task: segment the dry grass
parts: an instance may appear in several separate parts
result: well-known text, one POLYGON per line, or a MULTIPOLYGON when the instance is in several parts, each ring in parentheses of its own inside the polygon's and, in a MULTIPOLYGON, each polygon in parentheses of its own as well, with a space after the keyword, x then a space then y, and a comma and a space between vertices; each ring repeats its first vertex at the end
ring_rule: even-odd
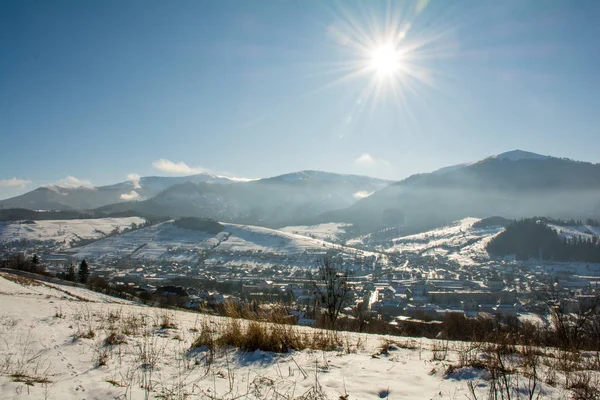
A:
POLYGON ((8 280, 23 286, 40 286, 43 284, 36 280, 31 278, 13 274, 1 273, 0 272, 0 276, 8 280))
POLYGON ((445 360, 448 354, 449 348, 449 346, 448 341, 434 341, 431 348, 432 352, 432 361, 441 361, 445 360))
POLYGON ((92 327, 88 327, 88 328, 81 329, 77 329, 75 333, 73 334, 73 338, 74 340, 81 339, 93 339, 96 335, 96 334, 92 327))
POLYGON ((119 345, 127 343, 126 339, 124 335, 113 331, 104 339, 103 344, 105 346, 112 346, 119 345))
POLYGON ((155 321, 155 326, 160 328, 161 329, 177 329, 178 326, 174 319, 172 315, 165 311, 163 311, 163 312, 156 316, 155 318, 156 322, 155 321))
POLYGON ((253 321, 243 322, 231 318, 224 327, 217 329, 211 327, 205 321, 198 330, 198 333, 191 346, 193 348, 205 348, 213 352, 218 349, 232 347, 249 352, 257 350, 282 353, 294 350, 310 349, 315 350, 352 352, 361 346, 360 340, 354 343, 337 332, 324 330, 303 330, 291 325, 275 324, 253 321))
POLYGON ((565 387, 572 391, 573 397, 574 400, 600 399, 600 383, 597 376, 594 378, 590 372, 578 372, 574 374, 569 375, 565 387))
POLYGON ((45 348, 39 349, 32 342, 29 336, 18 339, 17 343, 10 344, 5 342, 6 347, 3 351, 4 356, 0 360, 0 374, 8 376, 15 382, 21 382, 28 386, 32 386, 36 383, 45 384, 50 383, 50 373, 49 350, 45 348))

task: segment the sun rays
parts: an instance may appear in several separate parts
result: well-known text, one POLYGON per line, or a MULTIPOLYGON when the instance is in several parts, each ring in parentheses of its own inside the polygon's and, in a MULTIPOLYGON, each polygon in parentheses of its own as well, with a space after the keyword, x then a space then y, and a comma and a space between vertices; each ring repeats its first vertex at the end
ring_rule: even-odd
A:
POLYGON ((335 50, 344 55, 335 61, 321 66, 320 74, 332 77, 314 92, 342 84, 358 85, 359 91, 353 109, 349 111, 349 120, 356 121, 366 109, 373 109, 383 102, 391 102, 398 107, 410 118, 413 97, 416 104, 424 104, 430 89, 438 89, 435 69, 431 67, 429 61, 447 52, 445 40, 451 31, 447 24, 423 24, 417 29, 412 28, 418 16, 428 6, 425 0, 402 7, 390 2, 384 12, 378 12, 366 4, 361 7, 350 9, 342 4, 331 12, 335 22, 328 25, 328 37, 334 42, 335 50))

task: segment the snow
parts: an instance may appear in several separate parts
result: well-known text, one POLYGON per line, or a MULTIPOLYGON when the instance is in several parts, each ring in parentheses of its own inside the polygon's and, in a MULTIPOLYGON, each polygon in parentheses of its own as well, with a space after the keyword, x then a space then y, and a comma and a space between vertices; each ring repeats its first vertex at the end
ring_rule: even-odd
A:
POLYGON ((49 220, 6 222, 0 222, 0 242, 8 242, 19 241, 23 239, 31 241, 48 241, 60 243, 59 248, 68 248, 75 242, 81 239, 99 239, 104 237, 117 227, 120 229, 130 227, 132 223, 141 224, 145 222, 144 218, 136 217, 129 217, 127 218, 76 219, 68 220, 49 220))
POLYGON ((86 301, 108 303, 125 304, 132 304, 132 302, 91 291, 85 288, 74 285, 59 284, 41 281, 37 281, 32 285, 22 285, 4 278, 13 276, 10 272, 0 272, 0 294, 35 297, 49 299, 66 299, 76 301, 82 301, 84 298, 86 301))
MULTIPOLYGON (((243 352, 230 348, 216 355, 211 365, 206 363, 208 352, 204 349, 189 350, 199 328, 204 322, 218 332, 230 319, 183 311, 156 309, 135 304, 116 303, 80 288, 76 299, 50 287, 47 292, 37 293, 39 286, 21 285, 7 279, 0 275, 0 336, 0 396, 4 399, 45 399, 168 398, 269 399, 273 398, 292 399, 319 388, 329 400, 348 394, 347 399, 442 399, 465 398, 469 394, 467 383, 474 382, 482 399, 489 387, 487 373, 472 367, 462 367, 445 376, 447 366, 458 362, 458 350, 469 343, 449 342, 448 358, 442 361, 433 361, 433 346, 440 345, 438 341, 351 333, 336 333, 345 345, 334 351, 293 351, 282 354, 259 351, 243 352), (131 330, 121 336, 125 343, 109 346, 102 342, 111 333, 127 327, 131 330), (379 350, 384 340, 411 346, 398 346, 383 354, 379 350), (175 325, 170 328, 159 328, 159 322, 166 315, 175 325), (89 331, 95 336, 73 338, 89 331), (106 365, 97 365, 102 357, 106 365)), ((564 393, 539 381, 542 398, 556 398, 564 393)), ((299 333, 310 335, 322 332, 308 327, 297 327, 299 333)), ((68 291, 73 287, 54 285, 68 291)))
POLYGON ((281 231, 293 233, 305 236, 312 237, 322 240, 329 240, 329 241, 337 239, 346 232, 344 229, 352 224, 331 222, 308 226, 303 225, 295 226, 289 226, 278 229, 281 231))
POLYGON ((76 258, 97 259, 119 259, 127 257, 140 260, 151 260, 168 259, 182 261, 191 261, 197 258, 199 252, 208 251, 213 255, 217 254, 250 253, 255 254, 260 253, 282 255, 297 255, 309 252, 322 252, 332 248, 343 252, 368 256, 374 255, 374 253, 355 249, 331 243, 320 239, 308 237, 288 232, 255 226, 221 223, 224 227, 223 231, 215 235, 203 232, 184 229, 174 225, 172 221, 163 223, 117 236, 109 237, 81 247, 75 248, 70 251, 76 258))
MULTIPOLYGON (((551 159, 552 157, 521 150, 513 150, 489 157, 486 159, 496 159, 509 161, 532 160, 542 160, 551 159)), ((455 171, 478 163, 478 161, 474 162, 464 163, 449 166, 438 169, 431 173, 439 175, 455 171)))
POLYGON ((436 170, 431 173, 434 174, 438 174, 436 175, 444 174, 450 172, 456 171, 469 166, 473 164, 474 163, 464 163, 460 164, 444 167, 436 170))
POLYGON ((508 152, 502 153, 498 155, 494 156, 494 158, 502 160, 514 161, 527 160, 545 160, 553 157, 538 154, 521 150, 514 150, 508 152))
POLYGON ((429 231, 417 234, 397 238, 393 240, 394 245, 387 252, 412 253, 416 253, 424 255, 441 255, 464 266, 477 264, 477 259, 489 257, 485 248, 488 242, 496 235, 503 231, 503 227, 497 226, 478 228, 472 226, 481 219, 474 218, 465 218, 449 226, 439 228, 429 231))
POLYGON ((557 232, 564 238, 570 239, 574 237, 580 236, 585 239, 590 239, 594 236, 600 236, 600 227, 596 227, 587 225, 577 226, 564 226, 552 224, 547 225, 552 228, 557 232))

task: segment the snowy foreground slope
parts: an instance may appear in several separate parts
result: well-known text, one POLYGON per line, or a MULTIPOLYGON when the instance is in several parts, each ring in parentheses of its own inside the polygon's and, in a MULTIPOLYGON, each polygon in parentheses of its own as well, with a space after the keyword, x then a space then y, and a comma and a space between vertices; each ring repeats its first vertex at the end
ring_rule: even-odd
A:
MULTIPOLYGON (((463 367, 447 373, 448 366, 457 363, 459 350, 470 347, 468 343, 449 343, 450 349, 440 362, 439 341, 360 334, 339 333, 340 347, 334 351, 292 351, 282 354, 258 351, 244 352, 231 348, 215 355, 213 360, 205 348, 189 349, 202 326, 210 326, 217 332, 232 320, 190 312, 151 308, 108 297, 80 288, 37 282, 2 272, 0 282, 0 399, 141 399, 146 398, 181 399, 463 399, 469 396, 468 383, 472 382, 483 399, 489 385, 487 372, 471 367, 463 367), (380 351, 385 340, 395 341, 388 351, 380 351)), ((570 394, 538 381, 541 398, 568 399, 570 394)), ((293 328, 306 335, 325 334, 310 328, 293 328)), ((524 385, 529 381, 522 375, 519 385, 524 385)), ((476 354, 482 360, 486 355, 476 354)))

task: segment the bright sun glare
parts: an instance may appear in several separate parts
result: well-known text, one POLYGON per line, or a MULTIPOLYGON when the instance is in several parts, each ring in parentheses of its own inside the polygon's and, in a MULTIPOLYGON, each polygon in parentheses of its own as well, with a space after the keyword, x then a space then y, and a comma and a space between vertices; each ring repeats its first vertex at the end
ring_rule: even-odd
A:
POLYGON ((428 61, 440 57, 446 57, 453 49, 452 33, 455 28, 453 24, 442 21, 433 25, 428 19, 420 16, 428 4, 428 0, 419 0, 412 2, 387 2, 385 8, 375 8, 371 11, 347 7, 342 4, 333 10, 339 14, 338 19, 327 27, 328 36, 335 41, 336 50, 341 57, 339 61, 332 61, 331 68, 323 73, 335 75, 334 79, 317 90, 356 79, 365 85, 357 94, 358 97, 345 121, 356 121, 369 105, 372 111, 378 103, 386 101, 392 102, 401 107, 405 116, 404 121, 412 120, 411 102, 424 100, 429 89, 440 90, 438 79, 439 75, 428 61))
POLYGON ((402 54, 393 43, 385 43, 379 45, 373 49, 370 55, 369 67, 377 73, 381 77, 390 77, 399 73, 402 65, 402 54))

